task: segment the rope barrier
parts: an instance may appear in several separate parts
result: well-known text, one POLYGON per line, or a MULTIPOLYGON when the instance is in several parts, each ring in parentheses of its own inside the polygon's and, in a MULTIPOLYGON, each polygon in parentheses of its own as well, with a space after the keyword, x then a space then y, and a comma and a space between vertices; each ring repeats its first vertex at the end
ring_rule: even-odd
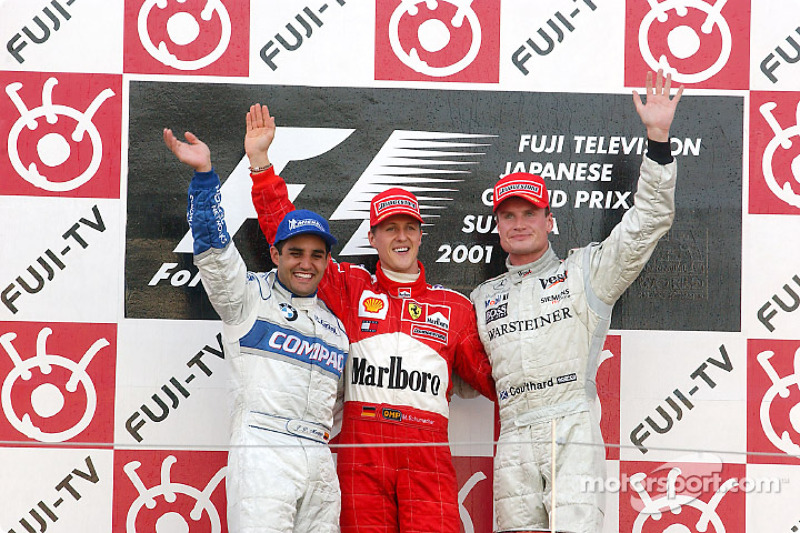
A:
MULTIPOLYGON (((236 448, 298 448, 307 446, 313 441, 307 440, 297 444, 255 444, 249 445, 219 444, 134 443, 80 442, 47 443, 35 441, 0 440, 0 447, 39 448, 51 448, 55 449, 78 448, 136 450, 179 450, 224 451, 236 448)), ((430 442, 421 443, 417 442, 347 444, 328 444, 332 450, 366 448, 423 448, 449 446, 454 447, 476 447, 549 444, 552 440, 520 440, 500 442, 495 440, 470 440, 464 441, 430 442)), ((653 451, 689 453, 703 453, 719 455, 747 456, 784 459, 793 458, 800 460, 800 456, 779 452, 762 452, 727 450, 704 448, 660 447, 647 445, 648 453, 653 451)), ((583 442, 572 441, 569 445, 624 450, 640 450, 637 446, 632 445, 583 442)), ((564 446, 565 442, 561 439, 555 439, 555 446, 564 446)), ((642 459, 647 459, 646 455, 642 453, 642 459)))

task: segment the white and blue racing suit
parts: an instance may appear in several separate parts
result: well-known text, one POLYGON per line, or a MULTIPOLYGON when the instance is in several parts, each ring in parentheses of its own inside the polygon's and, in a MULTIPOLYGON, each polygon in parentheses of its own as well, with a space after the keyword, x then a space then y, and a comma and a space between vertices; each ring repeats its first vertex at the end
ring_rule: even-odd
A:
POLYGON ((222 319, 225 356, 230 365, 232 401, 230 450, 226 483, 229 531, 238 533, 295 532, 338 532, 341 503, 340 488, 328 443, 341 376, 347 360, 349 342, 341 322, 316 295, 302 297, 295 295, 280 283, 274 270, 268 273, 249 273, 227 230, 220 202, 220 180, 213 170, 206 173, 195 173, 189 189, 188 219, 194 240, 194 260, 211 303, 222 319))

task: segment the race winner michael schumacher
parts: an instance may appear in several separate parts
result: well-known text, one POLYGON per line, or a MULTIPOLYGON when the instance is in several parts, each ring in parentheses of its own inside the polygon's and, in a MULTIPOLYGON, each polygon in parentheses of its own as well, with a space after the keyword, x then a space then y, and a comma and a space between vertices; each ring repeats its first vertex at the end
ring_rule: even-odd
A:
POLYGON ((226 479, 228 531, 243 533, 266 533, 294 531, 338 532, 341 501, 340 490, 328 441, 349 343, 342 324, 314 294, 328 261, 330 247, 336 242, 323 218, 309 210, 289 212, 281 223, 271 257, 277 268, 269 273, 249 273, 227 230, 220 202, 220 181, 211 164, 207 147, 187 131, 188 144, 178 141, 169 129, 164 132, 165 142, 181 161, 196 168, 189 189, 188 219, 194 240, 194 259, 210 301, 222 319, 225 356, 230 365, 232 410, 231 433, 226 479))
POLYGON ((592 415, 591 407, 597 399, 595 377, 600 353, 609 327, 613 305, 644 268, 659 239, 670 229, 674 215, 676 166, 669 148, 669 130, 682 89, 673 99, 669 98, 670 77, 663 83, 661 71, 653 88, 651 73, 647 78, 647 106, 634 94, 634 104, 648 132, 648 151, 642 163, 634 205, 604 241, 571 251, 564 262, 556 256, 547 236, 554 226, 545 183, 542 177, 526 173, 508 174, 495 184, 493 200, 501 246, 508 254, 507 273, 483 283, 470 294, 476 310, 480 335, 490 357, 497 389, 501 428, 495 459, 494 492, 497 531, 550 531, 549 527, 572 533, 595 533, 602 530, 604 493, 582 490, 582 479, 596 480, 605 478, 605 455, 599 423, 592 415), (555 419, 555 481, 551 478, 552 423, 555 419), (555 513, 551 512, 553 490, 555 494, 555 513), (551 514, 557 518, 555 524, 549 524, 551 514))
MULTIPOLYGON (((448 441, 449 398, 453 371, 479 392, 493 399, 494 391, 488 360, 477 334, 473 309, 468 299, 453 291, 426 284, 424 267, 417 259, 422 220, 416 196, 402 189, 387 189, 371 200, 369 241, 377 249, 379 260, 374 276, 361 266, 331 262, 319 286, 319 295, 343 321, 351 341, 345 380, 345 404, 337 463, 343 498, 341 527, 343 532, 435 532, 458 533, 460 529, 457 487, 448 441), (409 447, 395 445, 410 443, 409 447)), ((273 238, 275 225, 284 212, 292 209, 284 181, 271 168, 253 174, 253 199, 261 228, 269 242, 273 238)), ((254 105, 248 114, 248 133, 244 142, 253 169, 269 166, 266 152, 274 132, 274 121, 265 106, 254 105), (260 138, 264 141, 257 150, 252 147, 260 138)))

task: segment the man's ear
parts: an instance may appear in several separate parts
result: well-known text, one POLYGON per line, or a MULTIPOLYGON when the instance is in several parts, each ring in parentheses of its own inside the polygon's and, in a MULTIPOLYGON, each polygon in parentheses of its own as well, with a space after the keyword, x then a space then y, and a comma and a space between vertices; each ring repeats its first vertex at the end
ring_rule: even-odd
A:
POLYGON ((273 245, 274 246, 270 246, 270 257, 273 264, 277 266, 280 254, 275 246, 273 245))
POLYGON ((374 235, 370 229, 368 232, 368 240, 371 247, 375 248, 374 241, 374 235))

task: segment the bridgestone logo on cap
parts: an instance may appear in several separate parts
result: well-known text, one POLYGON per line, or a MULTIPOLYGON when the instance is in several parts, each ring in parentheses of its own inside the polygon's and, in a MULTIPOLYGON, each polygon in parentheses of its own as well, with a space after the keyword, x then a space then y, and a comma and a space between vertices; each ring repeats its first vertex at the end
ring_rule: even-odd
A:
POLYGON ((322 226, 317 220, 311 219, 303 219, 299 220, 293 219, 289 219, 289 226, 290 232, 298 228, 306 226, 313 226, 320 230, 320 231, 325 232, 325 230, 322 226))
POLYGON ((412 209, 415 211, 419 211, 416 203, 410 200, 406 199, 389 199, 384 201, 379 202, 376 208, 377 213, 379 214, 386 209, 394 207, 407 207, 412 209))
POLYGON ((508 184, 498 189, 498 197, 502 198, 502 197, 511 192, 520 191, 527 191, 537 198, 541 198, 542 190, 540 184, 517 182, 508 184))

